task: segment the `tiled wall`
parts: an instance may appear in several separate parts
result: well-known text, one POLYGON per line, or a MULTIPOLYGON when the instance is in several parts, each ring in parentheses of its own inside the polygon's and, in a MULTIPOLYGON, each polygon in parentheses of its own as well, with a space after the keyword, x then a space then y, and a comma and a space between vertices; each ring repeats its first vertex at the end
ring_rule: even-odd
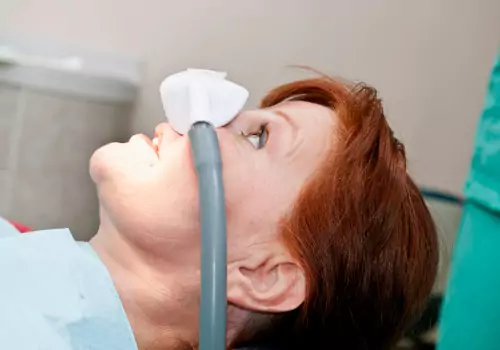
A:
POLYGON ((11 140, 14 127, 14 123, 16 119, 18 99, 20 95, 18 89, 0 84, 0 215, 5 215, 8 211, 9 194, 7 190, 9 186, 9 181, 11 177, 8 171, 10 158, 9 157, 11 149, 11 140))
POLYGON ((10 133, 14 124, 18 94, 18 90, 0 85, 0 171, 7 168, 10 133))
MULTIPOLYGON (((6 204, 6 199, 4 195, 6 186, 7 184, 7 177, 8 175, 7 170, 1 168, 0 173, 0 216, 2 216, 7 211, 6 204)), ((4 152, 3 151, 4 148, 0 148, 0 152, 4 152)))
POLYGON ((88 173, 88 162, 93 151, 102 145, 112 141, 122 141, 128 136, 130 107, 126 106, 85 100, 73 97, 54 95, 42 92, 0 85, 0 216, 19 221, 36 229, 60 227, 69 227, 78 239, 87 239, 96 231, 98 220, 97 200, 93 184, 88 173))

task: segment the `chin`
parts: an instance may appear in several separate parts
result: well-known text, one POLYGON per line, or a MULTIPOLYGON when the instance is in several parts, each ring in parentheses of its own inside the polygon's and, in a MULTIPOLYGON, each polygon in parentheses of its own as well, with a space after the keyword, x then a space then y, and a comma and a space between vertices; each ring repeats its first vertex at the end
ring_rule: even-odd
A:
POLYGON ((112 143, 103 146, 94 152, 90 159, 89 165, 89 169, 90 175, 93 181, 97 184, 105 180, 110 177, 112 168, 112 163, 113 165, 117 158, 117 153, 122 145, 118 143, 112 143))

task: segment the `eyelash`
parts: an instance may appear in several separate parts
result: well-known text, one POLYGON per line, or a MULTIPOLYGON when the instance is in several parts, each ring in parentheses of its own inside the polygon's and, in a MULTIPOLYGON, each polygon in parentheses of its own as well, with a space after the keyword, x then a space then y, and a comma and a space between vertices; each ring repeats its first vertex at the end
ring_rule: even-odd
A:
POLYGON ((266 144, 269 138, 269 132, 266 125, 264 124, 263 126, 262 124, 258 132, 251 133, 247 134, 242 133, 242 134, 256 149, 260 149, 264 147, 266 144), (257 137, 256 144, 249 138, 254 138, 252 137, 257 137))

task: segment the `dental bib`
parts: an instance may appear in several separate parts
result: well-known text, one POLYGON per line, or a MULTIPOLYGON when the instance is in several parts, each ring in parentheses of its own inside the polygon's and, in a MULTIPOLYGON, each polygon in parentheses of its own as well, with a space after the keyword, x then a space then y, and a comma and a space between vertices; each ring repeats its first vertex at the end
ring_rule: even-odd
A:
POLYGON ((194 123, 202 121, 209 122, 215 128, 228 124, 242 110, 250 93, 244 88, 226 79, 226 73, 199 69, 188 69, 169 76, 161 83, 160 92, 164 110, 169 123, 174 130, 180 134, 186 134, 194 123))

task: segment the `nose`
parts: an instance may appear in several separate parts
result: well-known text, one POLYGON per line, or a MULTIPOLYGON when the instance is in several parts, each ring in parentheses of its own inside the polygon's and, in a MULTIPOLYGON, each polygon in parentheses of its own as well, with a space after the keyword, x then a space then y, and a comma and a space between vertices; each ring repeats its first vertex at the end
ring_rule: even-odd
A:
POLYGON ((163 143, 167 144, 180 138, 184 136, 182 135, 181 135, 174 131, 170 125, 170 124, 164 122, 159 124, 155 127, 154 138, 158 141, 154 141, 157 143, 158 147, 159 149, 163 143))
POLYGON ((235 134, 241 134, 242 129, 241 128, 241 119, 240 117, 243 112, 238 114, 237 114, 232 120, 221 128, 235 134))
POLYGON ((230 127, 229 125, 225 125, 227 126, 220 127, 215 129, 216 132, 219 139, 224 138, 230 135, 230 134, 234 134, 234 132, 230 127))
POLYGON ((159 124, 155 127, 154 136, 156 138, 161 139, 161 138, 165 132, 166 128, 168 128, 169 127, 167 123, 165 122, 159 124))

